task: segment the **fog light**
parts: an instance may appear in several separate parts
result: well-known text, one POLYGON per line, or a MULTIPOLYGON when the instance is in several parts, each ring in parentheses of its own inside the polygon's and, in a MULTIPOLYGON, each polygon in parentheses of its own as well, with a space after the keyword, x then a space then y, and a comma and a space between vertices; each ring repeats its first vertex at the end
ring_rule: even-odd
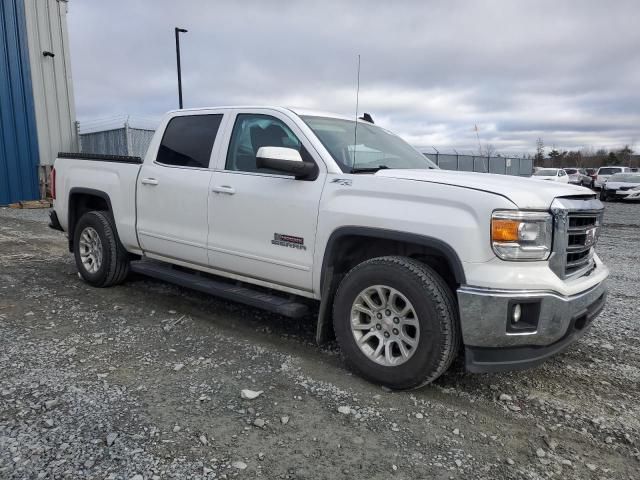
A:
POLYGON ((517 323, 521 318, 522 313, 522 309, 520 304, 516 304, 513 308, 512 315, 512 319, 513 323, 517 323))

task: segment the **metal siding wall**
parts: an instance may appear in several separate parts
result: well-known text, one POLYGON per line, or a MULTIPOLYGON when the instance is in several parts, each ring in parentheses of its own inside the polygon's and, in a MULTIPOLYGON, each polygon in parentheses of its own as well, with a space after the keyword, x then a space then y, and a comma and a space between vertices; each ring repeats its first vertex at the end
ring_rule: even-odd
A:
POLYGON ((51 165, 59 151, 78 151, 79 146, 77 132, 69 53, 66 20, 67 2, 55 0, 22 0, 25 5, 27 28, 35 105, 36 122, 38 131, 40 165, 51 165), (56 57, 44 57, 42 51, 51 51, 56 57))
POLYGON ((34 106, 28 54, 25 14, 23 0, 1 0, 0 5, 0 205, 22 200, 39 199, 37 164, 38 160, 34 106))

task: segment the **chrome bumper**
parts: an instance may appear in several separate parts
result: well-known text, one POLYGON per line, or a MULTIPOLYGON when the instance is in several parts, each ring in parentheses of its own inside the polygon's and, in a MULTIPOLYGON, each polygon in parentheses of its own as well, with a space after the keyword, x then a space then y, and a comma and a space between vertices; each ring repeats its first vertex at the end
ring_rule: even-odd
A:
POLYGON ((604 281, 587 290, 574 296, 566 297, 553 292, 537 291, 484 289, 479 287, 462 286, 457 292, 463 341, 465 345, 467 369, 476 372, 497 371, 530 367, 563 350, 580 337, 587 331, 592 321, 601 311, 604 306, 607 291, 606 282, 604 281), (529 319, 535 326, 522 330, 514 329, 510 318, 515 304, 528 305, 529 319))

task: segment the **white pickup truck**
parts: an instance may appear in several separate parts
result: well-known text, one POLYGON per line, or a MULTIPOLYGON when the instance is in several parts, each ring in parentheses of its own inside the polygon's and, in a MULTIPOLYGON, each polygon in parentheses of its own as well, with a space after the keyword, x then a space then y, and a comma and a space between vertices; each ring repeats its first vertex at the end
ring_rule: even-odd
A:
POLYGON ((347 362, 363 377, 396 389, 413 388, 435 380, 463 351, 468 371, 487 372, 532 366, 563 350, 583 334, 604 306, 608 271, 594 251, 604 207, 590 189, 501 175, 443 171, 397 136, 367 120, 275 107, 228 107, 172 111, 164 117, 144 158, 60 153, 54 168, 55 201, 50 226, 68 232, 69 246, 83 280, 99 288, 124 282, 130 270, 296 318, 317 312, 317 340, 321 342, 335 335, 347 362))

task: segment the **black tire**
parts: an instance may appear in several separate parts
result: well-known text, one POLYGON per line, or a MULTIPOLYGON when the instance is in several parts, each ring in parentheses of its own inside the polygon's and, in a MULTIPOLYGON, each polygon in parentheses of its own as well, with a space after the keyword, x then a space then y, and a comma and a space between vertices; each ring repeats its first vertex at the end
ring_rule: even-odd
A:
POLYGON ((77 268, 80 274, 85 281, 95 287, 107 287, 122 283, 126 278, 129 272, 129 255, 122 245, 118 237, 113 219, 109 213, 101 211, 91 211, 84 214, 77 223, 74 232, 74 254, 77 268), (81 259, 80 246, 81 234, 88 228, 92 228, 97 232, 101 245, 102 261, 96 272, 91 272, 86 268, 81 259))
POLYGON ((335 334, 346 362, 355 372, 368 380, 393 389, 406 389, 417 388, 433 381, 448 369, 459 352, 460 344, 460 335, 457 305, 451 289, 441 277, 431 268, 417 261, 404 257, 390 256, 371 259, 356 266, 346 275, 340 284, 335 296, 333 308, 333 318, 335 334), (415 309, 420 328, 420 336, 414 353, 405 363, 395 366, 386 366, 375 362, 365 355, 358 346, 351 329, 351 310, 353 302, 362 291, 374 285, 386 285, 399 291, 409 300, 415 309))
POLYGON ((607 196, 605 191, 603 187, 600 192, 600 196, 599 196, 601 201, 606 202, 607 200, 607 196))

